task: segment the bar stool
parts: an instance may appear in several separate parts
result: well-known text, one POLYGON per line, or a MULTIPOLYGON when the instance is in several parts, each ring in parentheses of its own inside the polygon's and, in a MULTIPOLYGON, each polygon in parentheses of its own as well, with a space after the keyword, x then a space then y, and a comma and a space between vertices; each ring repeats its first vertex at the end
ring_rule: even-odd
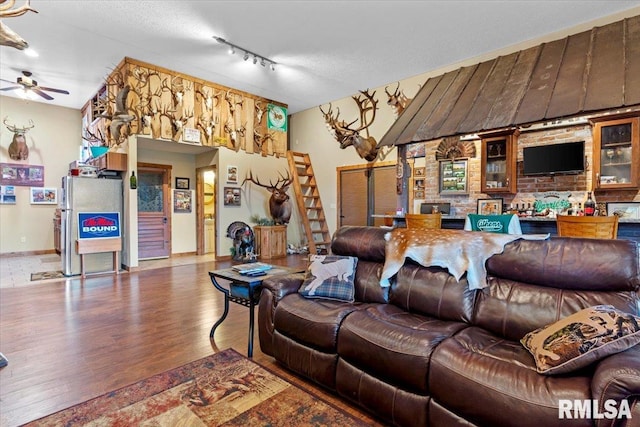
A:
POLYGON ((572 216, 560 215, 556 217, 557 233, 559 237, 578 237, 604 239, 616 239, 618 228, 618 216, 572 216))
POLYGON ((437 213, 433 214, 405 214, 406 227, 409 228, 438 229, 442 228, 441 227, 441 221, 442 217, 441 213, 437 213))

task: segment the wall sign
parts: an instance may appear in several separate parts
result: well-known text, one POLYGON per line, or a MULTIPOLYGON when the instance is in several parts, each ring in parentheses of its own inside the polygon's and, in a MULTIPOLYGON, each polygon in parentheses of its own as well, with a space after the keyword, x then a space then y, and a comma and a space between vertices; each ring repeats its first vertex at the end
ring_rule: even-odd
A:
POLYGON ((287 132, 287 109, 283 107, 272 104, 268 104, 267 111, 267 125, 268 129, 275 130, 283 132, 287 132))
POLYGON ((120 217, 120 212, 106 212, 90 213, 80 212, 78 215, 78 239, 89 239, 112 238, 117 238, 121 237, 120 217))
POLYGON ((19 186, 42 187, 44 186, 44 166, 36 165, 17 164, 5 163, 0 163, 0 173, 1 171, 0 182, 1 185, 19 186))

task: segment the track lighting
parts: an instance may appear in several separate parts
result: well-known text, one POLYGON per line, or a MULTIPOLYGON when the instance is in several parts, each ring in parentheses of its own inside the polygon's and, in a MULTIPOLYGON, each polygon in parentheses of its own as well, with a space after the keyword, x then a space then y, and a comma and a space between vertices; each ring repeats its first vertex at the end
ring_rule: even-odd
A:
POLYGON ((260 60, 260 66, 266 67, 268 63, 271 70, 275 71, 276 62, 265 57, 257 54, 248 50, 231 43, 220 37, 214 36, 213 38, 219 43, 223 44, 229 47, 229 53, 234 54, 238 51, 243 53, 242 57, 244 61, 248 60, 250 56, 253 56, 253 64, 257 64, 258 60, 260 60))

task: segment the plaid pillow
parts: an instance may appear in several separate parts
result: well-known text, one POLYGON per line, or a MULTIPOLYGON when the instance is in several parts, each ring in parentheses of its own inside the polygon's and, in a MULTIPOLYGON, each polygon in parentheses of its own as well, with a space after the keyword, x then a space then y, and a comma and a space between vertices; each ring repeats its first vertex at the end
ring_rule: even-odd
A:
POLYGON ((567 373, 586 366, 607 356, 623 351, 640 343, 640 318, 631 314, 620 311, 610 305, 600 305, 584 309, 554 323, 526 334, 521 340, 522 344, 534 357, 538 373, 549 375, 567 373))
POLYGON ((355 291, 354 280, 357 261, 357 257, 324 255, 310 255, 309 259, 310 263, 307 272, 305 280, 299 289, 299 293, 306 298, 320 298, 337 300, 350 302, 354 302, 355 291))

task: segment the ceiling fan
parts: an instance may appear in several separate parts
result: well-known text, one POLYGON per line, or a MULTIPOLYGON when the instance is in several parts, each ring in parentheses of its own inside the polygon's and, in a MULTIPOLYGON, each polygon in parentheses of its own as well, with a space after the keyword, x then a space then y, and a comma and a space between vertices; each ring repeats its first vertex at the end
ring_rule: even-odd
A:
POLYGON ((50 100, 55 99, 48 94, 43 91, 46 91, 64 94, 69 94, 69 92, 65 90, 40 86, 39 86, 37 82, 31 78, 32 73, 28 71, 22 71, 23 76, 18 76, 16 82, 3 79, 0 79, 2 81, 10 83, 16 83, 19 85, 4 88, 0 88, 0 91, 16 90, 17 89, 24 91, 25 94, 32 92, 37 94, 45 99, 50 100))

